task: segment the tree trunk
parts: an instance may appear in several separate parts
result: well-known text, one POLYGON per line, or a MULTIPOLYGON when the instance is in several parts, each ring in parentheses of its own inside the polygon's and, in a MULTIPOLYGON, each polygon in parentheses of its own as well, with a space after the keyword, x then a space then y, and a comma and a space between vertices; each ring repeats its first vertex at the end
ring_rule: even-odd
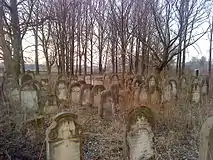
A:
POLYGON ((213 16, 212 18, 212 23, 211 21, 212 25, 211 23, 210 37, 210 42, 209 55, 209 66, 208 70, 209 74, 209 78, 211 78, 211 74, 212 60, 212 47, 213 33, 213 16))
POLYGON ((14 62, 15 64, 14 65, 17 78, 18 77, 20 73, 20 64, 21 60, 20 62, 21 47, 22 43, 21 42, 21 34, 20 30, 19 21, 17 5, 17 0, 10 0, 11 8, 10 12, 11 16, 11 23, 13 34, 13 38, 12 43, 14 62))

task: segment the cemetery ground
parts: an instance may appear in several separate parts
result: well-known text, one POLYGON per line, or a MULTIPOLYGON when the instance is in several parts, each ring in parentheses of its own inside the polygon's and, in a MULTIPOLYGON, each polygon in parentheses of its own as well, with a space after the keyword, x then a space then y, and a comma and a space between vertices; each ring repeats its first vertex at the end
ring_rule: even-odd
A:
MULTIPOLYGON (((199 138, 201 126, 206 118, 211 115, 213 115, 212 107, 213 107, 211 98, 206 105, 199 105, 183 104, 180 102, 170 105, 169 112, 166 116, 163 112, 157 117, 155 117, 156 121, 153 127, 154 137, 154 150, 155 154, 154 159, 159 160, 177 160, 181 159, 190 160, 194 160, 198 159, 199 153, 199 138)), ((17 106, 12 106, 5 102, 1 103, 0 128, 0 154, 1 152, 0 159, 4 160, 8 159, 9 160, 42 160, 46 159, 45 138, 45 132, 51 121, 51 117, 39 118, 38 121, 30 122, 23 122, 23 113, 21 113, 17 106)), ((120 160, 124 159, 125 150, 124 143, 124 132, 125 128, 123 124, 124 117, 121 115, 115 117, 109 116, 106 118, 101 120, 97 115, 98 113, 98 109, 94 107, 88 107, 68 104, 64 107, 60 108, 59 112, 67 110, 77 115, 78 115, 78 120, 82 127, 83 133, 82 141, 83 139, 82 153, 85 160, 120 160)))

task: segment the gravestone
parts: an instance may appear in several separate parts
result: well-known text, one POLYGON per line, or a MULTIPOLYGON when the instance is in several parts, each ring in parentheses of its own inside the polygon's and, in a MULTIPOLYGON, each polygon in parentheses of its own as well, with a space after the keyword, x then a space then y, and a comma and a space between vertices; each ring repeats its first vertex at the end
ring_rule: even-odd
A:
POLYGON ((102 91, 106 89, 105 88, 103 85, 95 85, 94 87, 93 85, 92 92, 92 102, 93 106, 99 107, 98 106, 100 103, 100 99, 101 97, 100 96, 102 91))
POLYGON ((162 98, 164 103, 169 102, 171 101, 172 97, 172 85, 168 83, 167 82, 163 90, 163 96, 162 94, 163 98, 162 98))
POLYGON ((70 98, 71 102, 75 104, 79 104, 80 100, 80 95, 81 85, 77 82, 72 84, 71 85, 69 91, 70 89, 70 98))
POLYGON ((146 85, 142 86, 140 88, 139 100, 140 104, 144 104, 142 105, 147 104, 148 104, 149 94, 149 87, 146 85))
POLYGON ((50 92, 50 94, 46 96, 46 101, 44 107, 44 111, 42 111, 46 114, 53 114, 58 112, 57 98, 55 94, 53 93, 51 94, 50 92))
POLYGON ((115 115, 117 111, 119 100, 119 86, 118 84, 114 84, 110 86, 110 89, 105 90, 101 92, 101 95, 100 104, 98 108, 98 112, 100 117, 103 118, 103 113, 106 113, 107 117, 111 116, 110 115, 116 116, 115 115))
POLYGON ((40 99, 40 88, 35 83, 30 81, 23 84, 20 88, 20 92, 21 106, 25 113, 26 114, 26 118, 33 116, 38 113, 39 109, 40 99))
POLYGON ((92 90, 93 86, 90 84, 86 84, 82 86, 81 85, 80 94, 80 105, 87 105, 91 106, 92 104, 92 90))
POLYGON ((153 118, 153 114, 151 110, 149 108, 145 107, 139 107, 135 109, 134 109, 129 113, 128 118, 126 129, 126 139, 128 151, 127 151, 129 159, 130 160, 146 160, 150 159, 154 156, 154 152, 153 145, 154 147, 153 139, 154 135, 152 130, 152 126, 154 122, 153 118))
POLYGON ((177 96, 177 84, 176 80, 172 79, 173 80, 169 80, 169 84, 171 85, 171 97, 176 100, 177 96))
POLYGON ((180 81, 180 85, 181 89, 186 89, 188 86, 187 79, 185 77, 181 77, 180 81))
POLYGON ((86 74, 85 79, 86 84, 92 84, 92 79, 93 81, 92 75, 87 75, 86 74))
POLYGON ((73 114, 68 112, 64 112, 57 115, 54 120, 50 127, 47 129, 46 134, 46 142, 47 160, 81 160, 81 131, 80 127, 76 122, 77 116, 73 114))
POLYGON ((19 79, 19 85, 21 85, 29 81, 35 80, 34 79, 34 77, 30 74, 25 73, 27 74, 22 74, 19 79))
MULTIPOLYGON (((110 75, 109 74, 105 74, 103 78, 103 84, 106 89, 109 88, 110 82, 110 75)), ((94 85, 95 85, 95 84, 94 83, 94 85)))
POLYGON ((213 158, 213 116, 210 117, 206 120, 202 126, 200 134, 200 138, 199 155, 199 160, 212 160, 213 158))
MULTIPOLYGON (((112 94, 111 90, 108 89, 103 91, 100 94, 100 100, 98 108, 98 113, 101 118, 103 118, 104 114, 106 115, 112 115, 113 113, 113 105, 112 94)), ((107 117, 109 116, 105 116, 107 117)))
POLYGON ((191 98, 192 103, 196 103, 197 104, 201 102, 201 88, 199 84, 192 84, 192 90, 191 94, 192 100, 191 98))
POLYGON ((149 102, 151 104, 160 104, 162 99, 161 100, 162 96, 162 93, 159 87, 156 86, 154 87, 149 88, 149 93, 150 97, 149 102))
POLYGON ((208 94, 208 87, 209 87, 208 83, 208 79, 207 78, 202 80, 202 85, 201 83, 202 87, 202 95, 205 96, 208 94))
POLYGON ((59 80, 56 84, 56 88, 55 86, 56 92, 55 90, 57 98, 59 101, 66 101, 68 97, 68 94, 66 81, 62 80, 59 80))

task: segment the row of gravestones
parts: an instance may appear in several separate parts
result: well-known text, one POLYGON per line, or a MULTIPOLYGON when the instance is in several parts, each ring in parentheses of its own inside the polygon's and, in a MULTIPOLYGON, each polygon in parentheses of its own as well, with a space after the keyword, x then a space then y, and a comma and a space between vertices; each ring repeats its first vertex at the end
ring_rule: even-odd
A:
MULTIPOLYGON (((132 87, 135 91, 135 97, 137 100, 141 92, 141 94, 143 94, 145 101, 148 101, 149 97, 153 97, 152 94, 154 94, 155 99, 157 94, 158 94, 159 99, 158 101, 165 103, 165 102, 169 102, 172 100, 182 99, 186 100, 190 100, 190 102, 195 103, 199 103, 204 101, 208 93, 208 81, 206 77, 191 77, 191 79, 187 79, 186 77, 182 77, 179 81, 175 79, 169 78, 167 78, 163 80, 158 80, 161 78, 158 78, 153 75, 150 75, 145 81, 145 78, 138 76, 130 76, 125 79, 125 86, 128 87, 132 87)), ((104 85, 106 86, 105 84, 111 84, 119 82, 119 77, 114 75, 114 76, 109 77, 111 76, 104 76, 104 85)), ((153 101, 152 99, 151 102, 153 101)))
MULTIPOLYGON (((79 160, 83 159, 81 151, 82 143, 82 130, 80 126, 77 121, 77 116, 73 114, 68 112, 58 114, 55 118, 54 121, 51 125, 47 130, 46 134, 47 160, 79 160)), ((144 107, 140 107, 131 111, 128 116, 126 125, 125 138, 125 146, 124 150, 126 159, 127 157, 131 160, 151 159, 154 155, 153 144, 153 139, 154 135, 152 130, 153 120, 152 113, 148 108, 144 107)), ((213 156, 213 117, 209 117, 203 125, 201 130, 200 145, 199 160, 212 160, 213 156)))
MULTIPOLYGON (((19 88, 13 80, 11 80, 10 88, 11 90, 9 94, 13 101, 20 100, 21 105, 27 115, 30 116, 30 113, 36 114, 44 111, 48 113, 53 111, 57 111, 58 105, 62 102, 71 102, 76 104, 96 106, 99 108, 99 115, 102 116, 103 114, 103 108, 107 109, 111 108, 111 112, 115 112, 116 108, 118 108, 118 99, 119 91, 114 90, 109 87, 118 84, 120 89, 120 83, 119 76, 115 75, 108 77, 108 83, 107 80, 107 75, 104 76, 103 85, 95 85, 87 84, 82 80, 70 84, 65 80, 58 80, 56 83, 53 91, 49 92, 48 85, 49 82, 45 80, 41 80, 41 83, 35 80, 34 79, 33 75, 28 74, 24 75, 23 74, 19 80, 20 86, 19 88)), ((145 83, 142 77, 137 76, 134 78, 126 78, 125 85, 126 89, 129 89, 133 91, 134 105, 145 105, 153 103, 154 104, 159 104, 163 102, 170 102, 177 99, 177 91, 178 85, 177 81, 173 80, 166 81, 161 87, 156 77, 150 76, 145 83), (164 86, 162 90, 162 86, 164 86)), ((197 103, 201 102, 201 91, 198 79, 194 79, 192 87, 191 95, 191 101, 197 103)), ((183 80, 185 84, 182 86, 186 85, 186 81, 184 78, 183 80)))

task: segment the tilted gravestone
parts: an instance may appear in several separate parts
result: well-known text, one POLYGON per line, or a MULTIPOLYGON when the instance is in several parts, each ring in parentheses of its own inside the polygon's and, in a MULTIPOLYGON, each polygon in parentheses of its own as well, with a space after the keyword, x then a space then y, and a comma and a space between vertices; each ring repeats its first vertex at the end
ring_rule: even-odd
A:
POLYGON ((153 115, 152 111, 149 108, 145 107, 139 107, 135 109, 134 109, 129 113, 127 121, 126 132, 126 141, 128 150, 127 153, 129 153, 128 158, 129 156, 129 160, 147 160, 154 156, 153 143, 153 139, 154 135, 152 130, 152 126, 154 122, 153 115))
POLYGON ((200 141, 199 156, 199 160, 212 160, 213 158, 213 116, 210 117, 206 120, 202 126, 200 134, 200 141))
POLYGON ((76 123, 77 116, 71 113, 67 112, 64 112, 57 115, 54 120, 50 127, 47 129, 46 134, 46 142, 47 160, 81 160, 81 131, 80 126, 76 123))

